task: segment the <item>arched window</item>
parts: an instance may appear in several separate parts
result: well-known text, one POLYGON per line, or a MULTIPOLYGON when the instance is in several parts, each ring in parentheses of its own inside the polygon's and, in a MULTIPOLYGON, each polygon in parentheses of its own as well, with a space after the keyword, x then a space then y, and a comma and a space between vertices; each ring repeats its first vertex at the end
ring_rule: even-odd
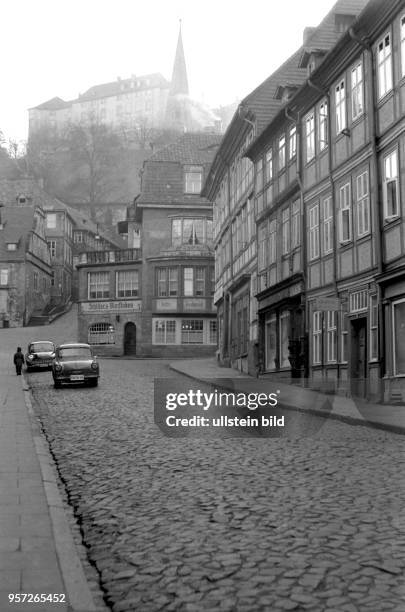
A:
POLYGON ((107 322, 101 322, 99 323, 95 323, 89 326, 88 331, 88 343, 100 345, 101 344, 115 344, 115 331, 114 326, 107 322))

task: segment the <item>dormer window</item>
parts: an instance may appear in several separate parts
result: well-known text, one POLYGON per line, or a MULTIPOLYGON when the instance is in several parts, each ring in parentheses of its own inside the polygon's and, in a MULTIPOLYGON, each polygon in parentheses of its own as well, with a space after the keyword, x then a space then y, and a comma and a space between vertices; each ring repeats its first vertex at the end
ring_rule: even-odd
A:
POLYGON ((17 200, 18 204, 25 204, 27 201, 27 199, 25 195, 19 195, 18 197, 17 195, 17 200))
POLYGON ((7 243, 7 250, 10 251, 16 251, 17 249, 17 243, 13 242, 11 243, 7 243))
POLYGON ((202 184, 203 169, 202 166, 185 166, 185 193, 198 194, 201 192, 202 184))
POLYGON ((341 33, 345 32, 353 23, 355 19, 355 16, 350 14, 335 14, 335 31, 341 33))
POLYGON ((56 213, 48 213, 46 217, 46 224, 47 228, 51 229, 55 229, 56 227, 56 213))

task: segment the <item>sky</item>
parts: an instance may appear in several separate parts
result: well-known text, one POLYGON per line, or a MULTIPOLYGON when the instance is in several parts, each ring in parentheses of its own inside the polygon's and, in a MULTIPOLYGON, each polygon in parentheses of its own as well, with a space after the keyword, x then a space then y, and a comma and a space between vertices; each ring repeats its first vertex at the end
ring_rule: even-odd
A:
POLYGON ((252 0, 245 2, 236 0, 55 0, 2 0, 0 45, 1 63, 0 128, 7 139, 26 140, 28 125, 28 109, 56 96, 66 100, 74 99, 91 86, 137 75, 159 72, 170 80, 181 18, 183 41, 191 96, 213 107, 229 104, 244 97, 266 78, 301 45, 304 27, 317 25, 334 4, 335 0, 252 0))

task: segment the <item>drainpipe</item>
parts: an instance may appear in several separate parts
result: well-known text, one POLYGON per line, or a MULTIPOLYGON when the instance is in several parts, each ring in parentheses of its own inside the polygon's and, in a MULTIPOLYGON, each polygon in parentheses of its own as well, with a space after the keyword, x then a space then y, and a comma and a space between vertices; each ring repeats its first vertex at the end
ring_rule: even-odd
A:
POLYGON ((306 304, 307 274, 307 244, 306 237, 307 233, 306 228, 306 216, 304 208, 304 188, 302 178, 302 157, 301 153, 302 145, 302 123, 300 113, 297 113, 296 118, 291 114, 291 110, 285 106, 285 114, 286 118, 292 121, 296 124, 297 145, 297 180, 300 191, 300 205, 302 213, 301 217, 302 221, 301 226, 302 267, 304 284, 304 313, 303 322, 301 326, 302 333, 301 338, 301 355, 303 356, 304 374, 304 381, 307 381, 309 376, 309 359, 308 350, 306 349, 309 332, 309 310, 306 304))
POLYGON ((337 275, 337 225, 335 217, 336 205, 336 200, 333 176, 332 170, 333 168, 332 145, 331 138, 332 131, 331 108, 331 99, 329 90, 324 90, 309 79, 307 80, 307 84, 327 99, 327 118, 328 140, 327 146, 328 150, 328 156, 329 174, 331 189, 331 195, 333 215, 333 240, 334 244, 333 267, 333 284, 334 282, 336 296, 338 296, 337 275))
MULTIPOLYGON (((365 52, 367 67, 370 77, 368 81, 371 85, 368 89, 368 110, 370 137, 372 152, 370 173, 372 178, 374 194, 373 203, 373 216, 375 223, 375 243, 378 275, 382 274, 384 268, 383 259, 383 238, 382 233, 383 225, 379 203, 379 193, 380 175, 377 152, 377 113, 375 107, 375 101, 377 98, 377 92, 375 74, 375 64, 371 45, 368 39, 358 37, 354 31, 353 27, 350 27, 348 31, 351 38, 361 46, 365 52)), ((385 367, 385 335, 384 320, 383 291, 380 283, 377 284, 378 294, 378 333, 380 365, 380 380, 382 380, 385 367)), ((383 389, 381 383, 380 388, 380 401, 383 401, 383 389)))

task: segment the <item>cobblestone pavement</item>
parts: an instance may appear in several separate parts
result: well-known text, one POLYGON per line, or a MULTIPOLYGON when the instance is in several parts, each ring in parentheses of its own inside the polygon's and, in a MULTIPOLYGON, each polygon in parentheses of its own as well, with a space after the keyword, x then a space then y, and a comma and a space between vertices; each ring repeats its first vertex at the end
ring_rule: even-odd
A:
POLYGON ((32 373, 29 378, 50 444, 82 528, 89 555, 99 571, 106 598, 114 612, 155 612, 160 610, 187 612, 218 611, 241 612, 299 610, 342 612, 405 611, 405 472, 404 437, 394 434, 328 420, 313 437, 292 440, 251 438, 207 439, 164 437, 153 421, 153 378, 160 376, 177 377, 163 361, 101 360, 102 377, 98 388, 65 388, 54 391, 49 373, 32 373))

